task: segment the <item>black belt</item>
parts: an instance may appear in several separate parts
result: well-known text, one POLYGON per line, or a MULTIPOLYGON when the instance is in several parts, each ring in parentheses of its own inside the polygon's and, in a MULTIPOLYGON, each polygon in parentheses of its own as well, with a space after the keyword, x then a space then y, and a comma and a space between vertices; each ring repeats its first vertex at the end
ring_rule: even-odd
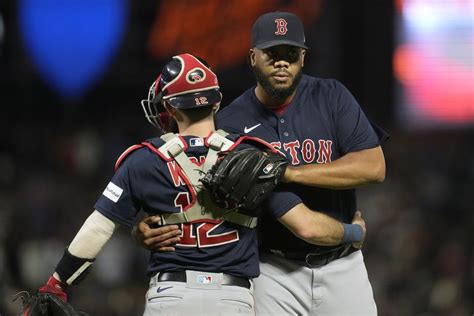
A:
POLYGON ((276 254, 288 259, 297 261, 301 261, 305 263, 308 267, 315 268, 321 267, 337 259, 342 258, 351 254, 360 249, 358 249, 351 246, 346 246, 322 252, 289 252, 277 250, 278 251, 273 250, 272 253, 276 254))
MULTIPOLYGON (((249 279, 241 277, 234 276, 226 274, 223 274, 222 281, 221 285, 227 285, 243 287, 249 289, 250 289, 251 285, 249 279)), ((158 282, 174 281, 175 282, 187 282, 186 275, 186 271, 178 271, 176 272, 167 272, 159 273, 158 278, 158 282)))

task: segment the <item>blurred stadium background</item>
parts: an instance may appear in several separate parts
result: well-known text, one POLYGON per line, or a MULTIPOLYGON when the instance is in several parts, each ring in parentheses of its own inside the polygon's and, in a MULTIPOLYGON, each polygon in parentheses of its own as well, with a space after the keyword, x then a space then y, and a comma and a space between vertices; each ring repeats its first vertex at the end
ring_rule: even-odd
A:
MULTIPOLYGON (((120 153, 130 145, 154 135, 154 130, 144 119, 140 103, 165 60, 174 54, 189 52, 207 59, 218 73, 224 96, 223 107, 255 82, 246 62, 252 23, 263 12, 278 10, 295 12, 304 21, 309 49, 306 59, 305 73, 342 81, 356 97, 368 116, 393 135, 384 148, 387 163, 387 177, 383 184, 359 189, 359 205, 367 220, 368 232, 364 253, 380 315, 471 315, 474 311, 474 209, 472 199, 474 189, 474 0, 409 0, 387 1, 301 0, 290 1, 276 0, 129 1, 123 0, 42 0, 2 0, 0 4, 0 287, 0 315, 14 315, 19 305, 9 300, 20 289, 35 290, 46 280, 63 251, 90 212, 113 172, 113 163, 120 153)), ((145 274, 147 254, 135 246, 128 231, 121 229, 101 253, 89 278, 74 289, 69 297, 75 306, 94 315, 142 315, 147 281, 145 274)))

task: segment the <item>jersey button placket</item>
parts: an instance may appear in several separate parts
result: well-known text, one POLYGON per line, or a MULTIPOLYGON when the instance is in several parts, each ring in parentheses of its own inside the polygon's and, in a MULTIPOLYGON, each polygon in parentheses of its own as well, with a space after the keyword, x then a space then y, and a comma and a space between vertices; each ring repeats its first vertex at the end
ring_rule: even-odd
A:
MULTIPOLYGON (((280 126, 280 130, 282 130, 284 126, 283 125, 285 122, 285 120, 282 116, 280 119, 279 117, 280 126)), ((289 136, 289 133, 286 131, 284 131, 283 134, 286 138, 287 137, 289 136)))

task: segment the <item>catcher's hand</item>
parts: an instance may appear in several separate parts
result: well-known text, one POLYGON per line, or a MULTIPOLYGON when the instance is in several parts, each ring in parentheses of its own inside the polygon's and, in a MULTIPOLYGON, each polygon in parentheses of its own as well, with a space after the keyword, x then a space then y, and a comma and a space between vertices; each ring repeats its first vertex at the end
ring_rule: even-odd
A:
POLYGON ((22 305, 19 315, 24 316, 87 316, 87 314, 83 312, 76 311, 70 304, 64 301, 57 296, 53 294, 49 293, 37 293, 31 296, 28 292, 24 291, 15 295, 14 300, 21 299, 22 305))
POLYGON ((286 159, 278 153, 268 150, 263 150, 253 147, 240 150, 235 149, 225 153, 218 161, 207 173, 201 181, 206 189, 210 192, 211 197, 218 206, 228 209, 243 208, 249 210, 255 210, 259 205, 272 191, 280 181, 283 175, 287 165, 286 159))
POLYGON ((39 289, 38 292, 33 295, 25 291, 23 291, 15 295, 13 301, 20 299, 22 304, 21 308, 20 315, 25 316, 87 316, 87 313, 76 311, 67 301, 67 297, 64 291, 63 284, 51 276, 46 284, 39 289))

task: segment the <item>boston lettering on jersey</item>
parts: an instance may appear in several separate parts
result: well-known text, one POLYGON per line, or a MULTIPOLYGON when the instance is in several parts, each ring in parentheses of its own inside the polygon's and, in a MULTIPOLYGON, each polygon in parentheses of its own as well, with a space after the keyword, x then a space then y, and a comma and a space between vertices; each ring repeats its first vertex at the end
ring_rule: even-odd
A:
POLYGON ((333 140, 318 140, 318 147, 312 139, 306 139, 300 144, 300 140, 296 140, 292 142, 285 142, 282 147, 281 142, 271 142, 270 144, 275 148, 279 150, 287 156, 291 157, 290 163, 293 165, 300 165, 302 159, 306 164, 313 163, 327 163, 332 161, 331 157, 333 140))

